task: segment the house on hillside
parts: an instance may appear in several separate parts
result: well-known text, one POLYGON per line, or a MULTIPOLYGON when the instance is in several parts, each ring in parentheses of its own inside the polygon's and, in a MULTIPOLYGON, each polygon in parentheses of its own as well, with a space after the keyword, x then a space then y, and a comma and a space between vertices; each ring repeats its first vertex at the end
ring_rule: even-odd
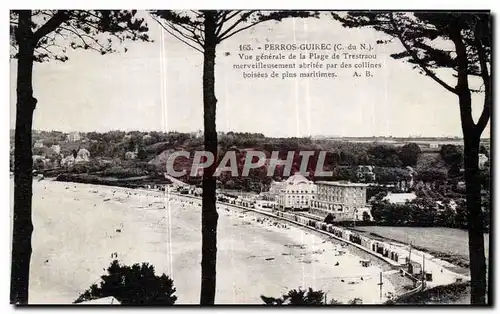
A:
POLYGON ((33 155, 32 158, 33 162, 41 162, 45 163, 46 161, 46 160, 45 156, 39 155, 33 155))
POLYGON ((205 133, 201 130, 199 130, 195 132, 191 132, 190 135, 191 138, 203 138, 204 134, 205 133))
POLYGON ((138 154, 138 152, 136 151, 127 151, 125 154, 125 159, 128 160, 133 160, 137 158, 138 154))
POLYGON ((34 144, 33 148, 40 148, 44 147, 44 145, 43 140, 37 140, 34 144))
POLYGON ((80 140, 81 138, 81 136, 79 132, 72 132, 67 135, 67 141, 70 142, 76 142, 80 140))
POLYGON ((451 209, 452 211, 456 212, 457 206, 458 206, 456 202, 452 199, 450 199, 450 200, 446 202, 440 201, 436 201, 436 208, 438 212, 441 211, 445 210, 447 207, 451 209))
POLYGON ((82 148, 77 152, 77 156, 75 159, 75 163, 84 162, 88 162, 90 159, 90 153, 87 149, 83 148, 82 148))
POLYGON ((61 151, 61 149, 60 145, 55 144, 50 147, 55 153, 59 155, 61 151))
POLYGON ((75 156, 74 158, 73 154, 69 154, 68 156, 62 159, 60 163, 61 167, 69 167, 74 165, 75 163, 75 156))

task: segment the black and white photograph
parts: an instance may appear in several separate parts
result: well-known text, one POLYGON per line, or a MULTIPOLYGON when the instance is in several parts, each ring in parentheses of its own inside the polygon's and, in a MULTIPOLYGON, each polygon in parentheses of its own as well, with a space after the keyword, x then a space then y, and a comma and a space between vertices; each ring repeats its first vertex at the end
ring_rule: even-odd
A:
POLYGON ((9 9, 10 168, 8 209, 10 222, 8 259, 11 305, 124 305, 163 306, 196 305, 324 306, 493 305, 493 240, 492 197, 493 13, 489 10, 367 10, 221 9, 217 10, 9 9))

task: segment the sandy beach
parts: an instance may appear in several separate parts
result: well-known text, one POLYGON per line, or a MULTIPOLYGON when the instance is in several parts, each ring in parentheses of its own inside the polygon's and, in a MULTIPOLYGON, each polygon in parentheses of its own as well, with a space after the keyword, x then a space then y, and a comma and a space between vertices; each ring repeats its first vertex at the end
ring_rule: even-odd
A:
MULTIPOLYGON (((30 291, 30 303, 71 303, 88 287, 99 280, 116 253, 118 260, 126 264, 148 262, 155 266, 157 273, 164 273, 173 278, 177 290, 178 304, 195 304, 199 303, 201 247, 201 208, 199 201, 166 194, 161 192, 48 181, 33 182, 33 217, 34 225, 30 291)), ((219 209, 217 283, 216 304, 262 304, 260 295, 277 297, 290 289, 311 287, 325 291, 328 298, 344 302, 360 297, 364 304, 379 303, 386 300, 386 293, 394 293, 394 286, 385 279, 381 298, 379 276, 382 269, 376 266, 362 267, 359 262, 360 258, 347 252, 341 256, 339 251, 344 251, 339 244, 326 241, 314 233, 281 224, 276 225, 270 220, 249 212, 243 212, 220 205, 219 209)))

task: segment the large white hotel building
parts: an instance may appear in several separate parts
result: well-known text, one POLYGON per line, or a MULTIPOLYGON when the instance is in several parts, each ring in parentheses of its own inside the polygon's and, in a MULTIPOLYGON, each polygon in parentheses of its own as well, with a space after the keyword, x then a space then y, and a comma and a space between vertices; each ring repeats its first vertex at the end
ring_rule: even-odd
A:
POLYGON ((370 216, 370 210, 367 205, 367 198, 366 193, 368 184, 346 182, 324 181, 316 181, 317 191, 316 196, 312 202, 310 212, 319 216, 325 216, 329 214, 334 215, 336 220, 361 220, 363 212, 366 211, 370 216))
POLYGON ((322 181, 312 182, 300 174, 296 173, 285 181, 272 183, 269 193, 276 202, 279 210, 303 211, 307 211, 318 216, 325 217, 329 214, 332 214, 336 220, 362 220, 365 211, 371 216, 370 208, 367 203, 367 184, 335 181, 322 181))

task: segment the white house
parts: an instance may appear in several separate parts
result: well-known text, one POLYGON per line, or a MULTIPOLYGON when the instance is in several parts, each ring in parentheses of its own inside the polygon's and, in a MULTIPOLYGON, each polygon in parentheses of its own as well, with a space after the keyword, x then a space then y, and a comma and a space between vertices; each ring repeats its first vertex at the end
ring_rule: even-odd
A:
POLYGON ((143 134, 142 140, 145 141, 151 140, 153 137, 149 134, 145 134, 144 136, 143 134))
POLYGON ((62 167, 67 167, 71 166, 75 164, 75 159, 73 155, 71 154, 61 160, 61 163, 60 163, 62 167))
POLYGON ((80 133, 78 132, 72 132, 67 135, 67 140, 70 142, 75 142, 80 140, 81 138, 80 133))
POLYGON ((33 147, 36 148, 40 148, 44 147, 43 140, 39 140, 37 141, 36 141, 33 147))
POLYGON ((138 154, 136 151, 127 151, 125 154, 125 159, 130 160, 136 159, 138 154))
POLYGON ((33 162, 38 161, 43 161, 45 164, 46 159, 45 156, 39 155, 32 155, 32 158, 33 162))
POLYGON ((446 205, 445 202, 441 201, 436 201, 437 210, 440 211, 444 210, 447 207, 449 207, 452 211, 456 212, 456 210, 458 205, 452 198, 446 205))
POLYGON ((61 149, 60 145, 55 144, 50 147, 56 154, 60 154, 61 149))
POLYGON ((190 135, 191 138, 203 138, 204 134, 205 133, 201 130, 199 130, 195 132, 191 132, 190 135))
POLYGON ((311 207, 311 203, 315 196, 317 188, 315 184, 307 179, 302 175, 297 173, 285 180, 277 197, 277 201, 278 207, 282 210, 307 210, 311 207))
POLYGON ((77 156, 75 159, 75 163, 82 162, 88 162, 90 159, 90 153, 87 149, 83 148, 82 148, 78 151, 77 156))

